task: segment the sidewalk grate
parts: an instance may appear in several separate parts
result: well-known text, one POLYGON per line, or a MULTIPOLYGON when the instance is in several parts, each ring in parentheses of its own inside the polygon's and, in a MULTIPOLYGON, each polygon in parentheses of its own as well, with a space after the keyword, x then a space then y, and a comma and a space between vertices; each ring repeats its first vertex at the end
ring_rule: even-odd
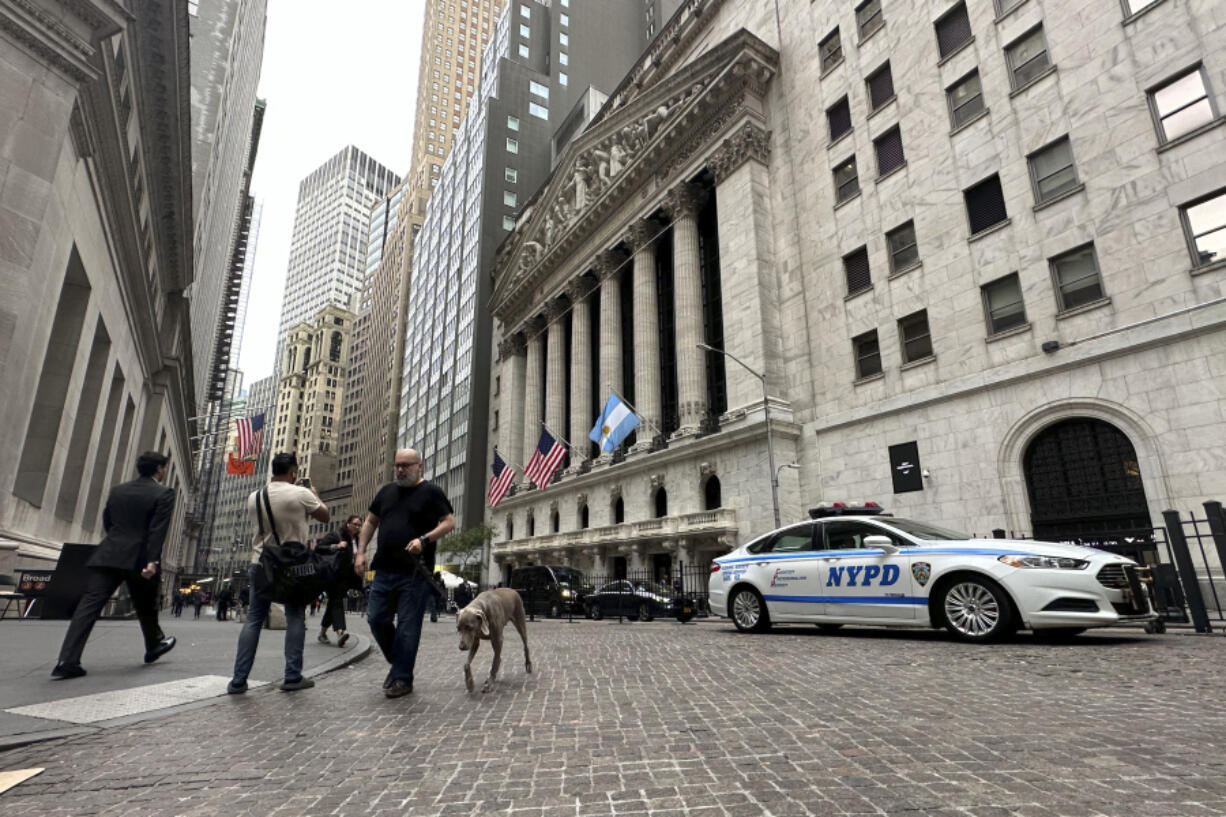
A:
MULTIPOLYGON (((112 691, 7 709, 6 713, 80 724, 89 724, 143 713, 203 700, 225 694, 228 677, 213 675, 206 675, 129 689, 112 691)), ((250 681, 250 689, 265 686, 266 682, 250 681)))

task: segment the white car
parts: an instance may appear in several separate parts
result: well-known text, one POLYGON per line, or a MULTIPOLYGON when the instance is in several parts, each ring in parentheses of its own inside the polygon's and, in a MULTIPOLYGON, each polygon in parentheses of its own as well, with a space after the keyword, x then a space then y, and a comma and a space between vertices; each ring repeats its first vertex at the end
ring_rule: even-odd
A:
POLYGON ((1123 622, 1151 622, 1157 618, 1149 599, 1150 570, 1125 557, 1086 547, 1026 540, 982 539, 914 520, 879 515, 880 509, 868 503, 855 509, 837 505, 811 510, 814 519, 770 532, 714 561, 709 580, 709 602, 713 614, 730 618, 741 632, 765 631, 774 623, 811 623, 830 631, 845 624, 944 627, 963 641, 990 642, 1023 627, 1057 637, 1123 622))

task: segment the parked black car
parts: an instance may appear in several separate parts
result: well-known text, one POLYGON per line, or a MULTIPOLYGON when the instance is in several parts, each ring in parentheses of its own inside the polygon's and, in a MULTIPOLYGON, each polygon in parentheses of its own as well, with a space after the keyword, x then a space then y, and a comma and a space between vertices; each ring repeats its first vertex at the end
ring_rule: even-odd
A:
POLYGON ((653 581, 637 581, 621 580, 605 585, 586 597, 586 611, 589 618, 598 619, 623 615, 632 620, 650 621, 657 616, 674 617, 683 622, 689 621, 695 615, 696 605, 691 597, 674 593, 672 589, 661 583, 653 581))
POLYGON ((584 615, 584 598, 593 590, 581 571, 567 566, 534 565, 515 570, 511 578, 511 587, 517 591, 524 600, 526 612, 536 615, 547 615, 555 618, 572 613, 576 615, 584 615))

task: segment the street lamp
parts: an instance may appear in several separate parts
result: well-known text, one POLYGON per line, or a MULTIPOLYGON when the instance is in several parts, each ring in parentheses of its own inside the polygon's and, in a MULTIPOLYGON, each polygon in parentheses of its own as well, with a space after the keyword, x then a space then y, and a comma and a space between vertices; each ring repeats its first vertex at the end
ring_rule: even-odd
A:
POLYGON ((775 470, 775 475, 776 485, 778 482, 778 477, 782 470, 787 469, 799 469, 799 463, 794 462, 779 465, 775 470))
POLYGON ((765 374, 758 372, 730 353, 724 350, 715 348, 705 343, 697 343, 697 347, 705 351, 719 353, 729 358, 738 364, 751 374, 760 380, 762 387, 764 414, 767 436, 768 460, 771 478, 771 494, 775 528, 781 527, 781 522, 778 495, 778 472, 775 467, 772 430, 770 420, 770 413, 765 374))

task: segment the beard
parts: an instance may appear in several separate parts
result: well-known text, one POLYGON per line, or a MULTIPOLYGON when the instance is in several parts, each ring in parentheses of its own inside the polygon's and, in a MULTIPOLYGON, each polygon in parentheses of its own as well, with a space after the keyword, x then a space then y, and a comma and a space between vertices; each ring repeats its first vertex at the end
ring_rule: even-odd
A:
POLYGON ((395 478, 395 483, 398 487, 405 488, 412 487, 416 484, 415 480, 404 478, 395 478))

